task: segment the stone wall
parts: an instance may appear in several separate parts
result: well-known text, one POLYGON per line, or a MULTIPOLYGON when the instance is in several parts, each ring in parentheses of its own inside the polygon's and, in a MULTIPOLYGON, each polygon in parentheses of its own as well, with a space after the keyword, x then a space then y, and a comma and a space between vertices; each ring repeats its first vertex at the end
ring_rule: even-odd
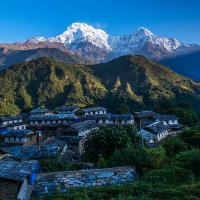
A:
POLYGON ((57 191, 64 192, 68 191, 69 188, 80 187, 86 187, 103 186, 128 183, 133 181, 137 179, 137 174, 134 167, 118 167, 116 168, 95 169, 89 170, 71 171, 59 172, 47 173, 39 174, 37 177, 36 183, 35 185, 33 194, 36 195, 43 195, 49 193, 54 193, 57 191))
POLYGON ((14 181, 5 179, 0 179, 0 200, 15 200, 17 199, 17 195, 19 191, 21 184, 21 182, 14 181))

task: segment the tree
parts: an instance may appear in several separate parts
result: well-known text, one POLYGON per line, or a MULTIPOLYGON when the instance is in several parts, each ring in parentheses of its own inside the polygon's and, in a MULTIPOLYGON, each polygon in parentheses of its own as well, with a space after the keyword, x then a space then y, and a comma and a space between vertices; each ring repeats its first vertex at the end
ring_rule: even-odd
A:
POLYGON ((187 144, 192 147, 199 148, 200 148, 200 127, 198 126, 194 127, 193 127, 186 130, 181 134, 180 133, 180 138, 187 144))
POLYGON ((106 126, 102 126, 97 130, 95 130, 92 132, 87 136, 83 145, 84 151, 83 158, 88 161, 93 162, 97 162, 100 157, 107 159, 118 149, 122 149, 129 146, 133 144, 138 144, 139 142, 139 138, 136 133, 136 128, 132 125, 110 125, 106 126))
POLYGON ((197 124, 199 120, 197 114, 191 110, 190 109, 186 109, 177 107, 173 108, 172 108, 170 112, 170 113, 175 115, 180 118, 182 124, 183 123, 185 125, 192 126, 197 124))
POLYGON ((180 138, 174 137, 170 137, 166 138, 162 143, 162 146, 165 150, 166 151, 166 155, 171 158, 172 158, 177 154, 180 152, 185 151, 187 150, 187 146, 180 138))
POLYGON ((136 167, 136 171, 141 175, 142 175, 146 173, 152 168, 152 158, 148 152, 147 149, 142 148, 139 146, 135 147, 137 148, 131 147, 127 147, 121 150, 116 150, 114 154, 109 158, 109 162, 111 166, 115 167, 116 166, 124 166, 129 165, 134 166, 136 167))

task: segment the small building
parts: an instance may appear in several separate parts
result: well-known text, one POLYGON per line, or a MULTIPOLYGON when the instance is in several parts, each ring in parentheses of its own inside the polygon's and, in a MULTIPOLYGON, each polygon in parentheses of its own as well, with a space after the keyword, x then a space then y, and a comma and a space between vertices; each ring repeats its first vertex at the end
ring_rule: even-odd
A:
POLYGON ((96 121, 92 120, 88 120, 81 122, 70 125, 70 126, 68 130, 70 134, 71 132, 71 135, 75 135, 81 137, 83 137, 87 135, 92 131, 98 128, 98 123, 97 125, 96 121))
POLYGON ((59 114, 64 114, 75 115, 75 113, 80 109, 76 106, 62 106, 58 108, 57 111, 59 114))
POLYGON ((19 145, 26 145, 35 144, 36 142, 36 135, 33 131, 29 130, 25 129, 27 130, 8 130, 6 134, 3 135, 4 139, 4 141, 6 144, 19 145))
POLYGON ((156 120, 161 122, 165 125, 178 125, 179 124, 178 119, 175 115, 157 115, 156 120))
POLYGON ((38 162, 34 160, 26 161, 18 161, 8 158, 0 159, 0 199, 6 199, 10 200, 15 199, 21 200, 28 199, 29 196, 30 198, 30 193, 32 186, 33 185, 35 181, 38 168, 38 162))
POLYGON ((35 159, 49 157, 53 157, 57 155, 58 153, 63 154, 64 154, 67 149, 67 143, 63 141, 57 140, 52 140, 54 141, 50 141, 44 144, 44 143, 40 145, 40 148, 38 148, 38 145, 24 146, 3 147, 0 150, 6 154, 8 154, 12 156, 13 158, 17 159, 26 160, 31 159, 35 159))
POLYGON ((96 115, 107 114, 107 109, 103 107, 89 107, 91 108, 86 108, 81 110, 80 113, 81 114, 85 116, 92 115, 96 115))
POLYGON ((111 124, 134 124, 134 118, 132 114, 115 114, 111 115, 111 124))
POLYGON ((134 118, 132 114, 112 114, 109 113, 105 114, 91 115, 87 115, 85 118, 85 119, 90 120, 94 120, 99 124, 134 124, 134 118))
POLYGON ((149 146, 152 146, 159 142, 166 137, 170 135, 176 134, 182 130, 182 125, 178 124, 177 125, 175 121, 174 123, 176 124, 166 124, 162 122, 164 121, 157 121, 152 124, 147 126, 140 130, 138 134, 142 137, 149 146))
POLYGON ((46 127, 57 127, 65 125, 69 125, 69 124, 78 122, 79 120, 79 118, 78 117, 73 115, 73 116, 66 114, 52 114, 50 115, 43 115, 33 116, 29 118, 30 124, 31 126, 35 126, 35 127, 39 126, 46 127))
POLYGON ((33 109, 30 113, 31 118, 33 116, 43 115, 47 115, 50 114, 49 110, 44 108, 35 108, 37 109, 33 109))
POLYGON ((5 127, 9 125, 20 124, 21 124, 23 120, 22 121, 22 116, 18 115, 16 116, 6 116, 0 117, 0 126, 4 126, 5 127))
POLYGON ((18 123, 14 124, 8 124, 10 125, 6 126, 7 130, 11 129, 16 130, 25 130, 27 126, 25 123, 18 123))
POLYGON ((156 118, 158 114, 151 110, 147 110, 149 111, 134 112, 134 117, 135 121, 138 125, 141 128, 149 125, 156 121, 156 118))
POLYGON ((94 120, 97 122, 95 123, 102 124, 110 124, 111 122, 111 114, 109 113, 105 114, 100 114, 90 115, 84 116, 80 119, 84 121, 85 120, 94 120))

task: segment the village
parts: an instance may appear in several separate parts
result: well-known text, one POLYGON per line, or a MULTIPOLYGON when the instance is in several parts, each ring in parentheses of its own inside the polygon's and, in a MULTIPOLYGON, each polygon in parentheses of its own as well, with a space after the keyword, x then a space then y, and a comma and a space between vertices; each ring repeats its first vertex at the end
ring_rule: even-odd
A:
MULTIPOLYGON (((0 117, 0 136, 1 140, 0 145, 0 193, 11 196, 16 196, 20 200, 29 199, 33 190, 39 194, 44 194, 54 190, 46 183, 44 187, 45 180, 52 179, 52 174, 43 175, 43 170, 38 164, 40 159, 61 155, 70 162, 79 162, 81 156, 84 151, 83 145, 85 139, 93 131, 102 126, 119 125, 129 125, 137 127, 137 135, 141 138, 142 144, 150 148, 156 148, 164 138, 178 133, 182 131, 183 127, 176 116, 172 115, 163 115, 150 111, 146 111, 136 112, 132 114, 111 114, 108 109, 101 107, 93 107, 81 109, 76 106, 63 106, 51 111, 45 108, 38 108, 34 109, 29 113, 23 113, 17 116, 4 116, 0 117), (34 185, 37 180, 38 182, 37 186, 34 185)), ((81 172, 78 171, 70 172, 72 177, 69 187, 80 187, 123 183, 132 181, 137 178, 137 173, 134 168, 116 168, 111 171, 93 169, 90 162, 85 168, 85 177, 89 176, 93 173, 99 173, 103 181, 102 182, 92 183, 84 182, 78 175, 79 179, 73 177, 81 172), (107 178, 111 176, 113 172, 117 178, 117 182, 108 182, 107 178)), ((69 175, 63 174, 59 177, 68 177, 69 175)))

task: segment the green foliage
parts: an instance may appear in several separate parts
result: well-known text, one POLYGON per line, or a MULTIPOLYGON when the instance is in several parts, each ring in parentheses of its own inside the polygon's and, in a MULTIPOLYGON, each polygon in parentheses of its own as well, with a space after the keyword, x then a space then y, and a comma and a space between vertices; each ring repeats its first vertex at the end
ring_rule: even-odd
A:
POLYGON ((109 159, 109 164, 114 167, 117 166, 124 166, 128 165, 135 166, 138 173, 141 174, 141 175, 146 173, 152 169, 152 159, 150 155, 147 151, 148 150, 138 147, 136 148, 132 147, 128 147, 121 150, 117 150, 109 159))
POLYGON ((200 126, 194 126, 196 127, 192 127, 187 129, 182 133, 180 134, 180 138, 188 145, 192 147, 199 148, 200 148, 200 126))
POLYGON ((133 144, 137 144, 139 142, 139 138, 136 134, 136 128, 132 125, 117 125, 119 126, 113 125, 110 125, 106 126, 102 126, 97 130, 95 130, 86 137, 84 144, 84 153, 83 158, 91 162, 97 162, 100 157, 106 158, 106 159, 110 157, 116 150, 125 148, 133 144))
POLYGON ((161 146, 157 148, 148 149, 148 153, 150 158, 151 158, 151 168, 153 169, 157 169, 161 168, 164 164, 166 160, 166 154, 165 149, 161 146))
POLYGON ((184 169, 192 172, 193 176, 200 180, 200 150, 198 149, 194 149, 190 151, 183 152, 176 156, 175 161, 173 163, 177 166, 184 168, 184 169))
MULTIPOLYGON (((37 107, 43 105, 51 109, 66 103, 78 105, 81 107, 102 104, 114 112, 124 113, 151 107, 165 101, 174 102, 182 100, 190 103, 195 110, 200 113, 199 102, 200 104, 199 91, 197 84, 190 80, 183 77, 156 63, 150 61, 141 56, 124 56, 107 63, 90 66, 82 64, 78 65, 62 63, 49 58, 42 58, 29 62, 16 64, 10 68, 0 73, 0 114, 14 114, 18 113, 22 110, 27 110, 33 107, 37 107)), ((191 117, 195 118, 190 112, 189 116, 179 110, 175 110, 179 115, 184 117, 184 123, 191 119, 191 117)), ((191 120, 190 124, 194 124, 194 119, 191 120)))
POLYGON ((118 149, 107 159, 100 157, 98 164, 102 167, 111 166, 134 165, 141 175, 142 175, 138 181, 129 184, 90 188, 76 189, 70 189, 69 192, 61 194, 59 193, 52 196, 42 198, 42 200, 86 200, 94 200, 92 199, 101 200, 139 200, 137 199, 146 200, 167 200, 171 199, 178 200, 195 200, 200 199, 200 150, 198 145, 193 141, 199 133, 199 127, 193 127, 188 129, 182 134, 179 136, 168 138, 162 143, 160 147, 152 149, 147 149, 137 145, 137 146, 132 145, 122 149, 118 149), (188 150, 189 147, 192 150, 188 150))
POLYGON ((170 158, 174 157, 175 155, 179 153, 187 150, 187 146, 180 138, 174 137, 170 137, 166 138, 162 143, 162 146, 165 150, 166 151, 166 155, 170 158))
POLYGON ((45 158, 40 160, 40 166, 42 170, 42 172, 48 172, 65 171, 76 170, 80 170, 84 168, 84 165, 77 163, 72 163, 66 162, 61 158, 58 156, 54 157, 45 158))
POLYGON ((182 124, 190 126, 196 125, 197 124, 199 120, 197 114, 195 114, 192 110, 183 108, 175 107, 176 108, 172 108, 170 112, 180 118, 182 124))

